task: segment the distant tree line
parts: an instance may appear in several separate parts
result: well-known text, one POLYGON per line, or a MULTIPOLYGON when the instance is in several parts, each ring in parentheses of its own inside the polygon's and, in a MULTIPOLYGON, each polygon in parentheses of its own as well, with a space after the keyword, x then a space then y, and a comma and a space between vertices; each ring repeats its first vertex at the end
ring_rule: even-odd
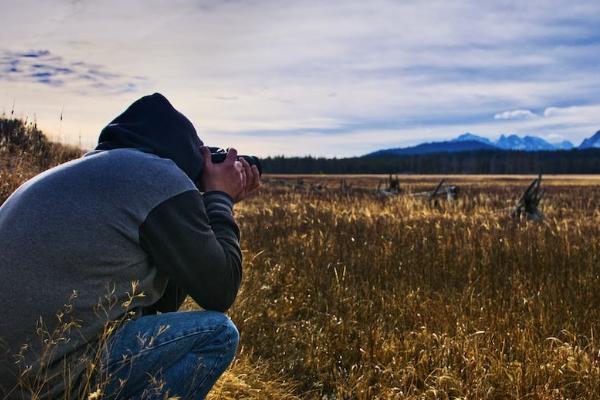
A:
POLYGON ((550 174, 600 174, 600 149, 587 149, 585 150, 526 152, 522 151, 505 151, 485 150, 470 152, 462 152, 419 155, 395 155, 342 158, 288 157, 279 156, 262 159, 263 170, 267 173, 279 173, 302 174, 307 173, 340 174, 397 173, 440 174, 535 174, 539 173, 550 174))

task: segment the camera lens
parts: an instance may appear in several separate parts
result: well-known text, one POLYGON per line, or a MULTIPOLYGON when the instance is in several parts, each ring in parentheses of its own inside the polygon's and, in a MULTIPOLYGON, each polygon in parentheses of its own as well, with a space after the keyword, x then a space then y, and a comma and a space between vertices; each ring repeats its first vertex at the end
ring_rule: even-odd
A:
MULTIPOLYGON (((260 175, 262 175, 262 166, 259 159, 255 156, 245 155, 238 155, 238 160, 242 158, 246 160, 251 166, 256 165, 258 169, 260 175)), ((226 157, 227 153, 222 149, 218 149, 216 152, 211 152, 211 159, 213 163, 220 163, 224 161, 226 157)), ((212 147, 211 150, 212 151, 212 147)))

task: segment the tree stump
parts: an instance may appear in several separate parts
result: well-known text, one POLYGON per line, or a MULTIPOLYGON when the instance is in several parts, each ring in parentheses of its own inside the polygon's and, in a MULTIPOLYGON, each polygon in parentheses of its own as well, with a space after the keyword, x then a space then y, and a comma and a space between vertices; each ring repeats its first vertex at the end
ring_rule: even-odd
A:
POLYGON ((543 214, 539 208, 544 192, 541 188, 542 174, 539 174, 538 178, 534 179, 527 189, 525 191, 517 203, 510 215, 512 219, 517 220, 525 219, 535 221, 540 221, 544 218, 543 214))
POLYGON ((381 189, 382 182, 378 182, 377 194, 383 197, 387 197, 389 196, 401 194, 400 181, 397 175, 393 178, 391 173, 389 176, 386 188, 381 189))

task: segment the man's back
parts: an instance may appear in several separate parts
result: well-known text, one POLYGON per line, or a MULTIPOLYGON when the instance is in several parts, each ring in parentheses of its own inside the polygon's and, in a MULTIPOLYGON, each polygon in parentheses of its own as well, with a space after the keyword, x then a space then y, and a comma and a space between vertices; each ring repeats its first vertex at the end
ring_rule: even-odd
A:
MULTIPOLYGON (((4 367, 15 364, 12 356, 26 343, 30 346, 26 352, 25 365, 40 357, 41 338, 61 327, 57 315, 63 313, 62 324, 75 321, 82 326, 66 334, 70 342, 60 344, 43 358, 48 364, 48 380, 52 380, 52 374, 62 374, 62 358, 66 353, 80 354, 85 346, 101 335, 106 320, 118 320, 125 312, 123 305, 129 295, 144 293, 128 307, 138 310, 157 301, 167 285, 168 278, 151 264, 147 254, 140 246, 139 229, 151 210, 164 201, 181 193, 196 190, 193 182, 170 160, 132 149, 116 149, 95 152, 41 174, 19 188, 0 208, 0 300, 5 309, 0 323, 2 355, 9 360, 0 358, 0 387, 8 388, 14 386, 17 366, 7 371, 4 367), (135 294, 132 289, 132 282, 138 282, 135 294), (44 333, 35 328, 43 326, 44 333)), ((60 382, 53 385, 60 391, 60 382)))
POLYGON ((199 138, 192 123, 174 108, 164 96, 157 93, 138 99, 101 131, 97 150, 81 158, 43 173, 21 186, 0 208, 0 297, 4 310, 0 325, 0 398, 59 398, 66 389, 70 398, 82 397, 91 388, 80 383, 92 383, 105 394, 121 398, 139 397, 160 374, 166 381, 162 389, 182 398, 195 398, 205 395, 234 357, 239 337, 236 327, 224 313, 235 301, 242 279, 242 253, 240 247, 240 232, 233 214, 233 205, 259 187, 259 170, 244 161, 237 161, 237 152, 231 148, 222 164, 213 164, 209 150, 199 138), (176 313, 187 295, 207 311, 176 313), (98 346, 107 327, 111 330, 108 346, 98 346), (26 370, 25 379, 17 379, 18 374, 26 370))

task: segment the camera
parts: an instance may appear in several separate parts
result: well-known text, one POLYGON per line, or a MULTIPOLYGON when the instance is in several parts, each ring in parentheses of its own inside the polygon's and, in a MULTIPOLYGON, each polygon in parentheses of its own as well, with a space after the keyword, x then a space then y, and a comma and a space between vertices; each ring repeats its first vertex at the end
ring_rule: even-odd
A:
MULTIPOLYGON (((222 148, 214 147, 209 147, 211 154, 211 159, 213 163, 220 163, 224 161, 227 154, 227 150, 222 148)), ((244 158, 251 166, 256 165, 258 169, 260 175, 262 175, 262 167, 260 161, 257 156, 245 155, 237 155, 238 160, 244 158)))

